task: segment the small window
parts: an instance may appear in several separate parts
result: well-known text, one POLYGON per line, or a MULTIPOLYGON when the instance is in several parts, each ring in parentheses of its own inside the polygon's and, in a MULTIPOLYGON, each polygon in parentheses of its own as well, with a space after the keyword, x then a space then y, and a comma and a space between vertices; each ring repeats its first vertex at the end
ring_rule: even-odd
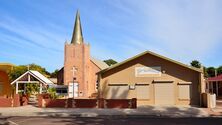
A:
POLYGON ((57 90, 56 88, 56 93, 61 94, 67 94, 67 89, 65 88, 58 88, 57 90))

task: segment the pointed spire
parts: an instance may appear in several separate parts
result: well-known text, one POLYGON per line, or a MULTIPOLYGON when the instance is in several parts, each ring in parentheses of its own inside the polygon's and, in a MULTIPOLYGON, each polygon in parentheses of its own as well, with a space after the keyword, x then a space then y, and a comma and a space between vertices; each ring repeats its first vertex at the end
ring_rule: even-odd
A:
POLYGON ((83 43, 83 38, 81 24, 80 19, 80 15, 78 10, 77 10, 75 22, 73 33, 72 37, 71 44, 79 44, 83 43))

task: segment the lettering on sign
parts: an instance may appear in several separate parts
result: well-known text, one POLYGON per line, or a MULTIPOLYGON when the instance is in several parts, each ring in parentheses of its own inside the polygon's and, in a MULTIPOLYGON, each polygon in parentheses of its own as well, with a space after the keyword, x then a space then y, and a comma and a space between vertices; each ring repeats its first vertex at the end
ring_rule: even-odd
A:
POLYGON ((159 66, 155 66, 157 67, 135 67, 135 76, 138 77, 160 77, 161 75, 161 67, 159 66))

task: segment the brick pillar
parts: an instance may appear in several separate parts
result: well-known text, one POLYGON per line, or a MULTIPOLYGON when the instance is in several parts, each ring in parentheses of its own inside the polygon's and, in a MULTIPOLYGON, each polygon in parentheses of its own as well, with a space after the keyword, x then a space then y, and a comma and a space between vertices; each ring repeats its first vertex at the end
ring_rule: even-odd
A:
POLYGON ((19 94, 15 94, 13 100, 13 107, 17 107, 20 106, 20 95, 19 94))
POLYGON ((137 109, 137 99, 136 98, 132 98, 131 103, 131 108, 135 109, 136 107, 137 109))
POLYGON ((98 108, 104 108, 104 101, 106 101, 102 98, 99 98, 98 101, 99 101, 98 106, 99 104, 98 108))
POLYGON ((42 107, 42 102, 43 98, 42 94, 38 94, 38 107, 42 107))
POLYGON ((67 108, 72 108, 73 106, 73 98, 68 98, 67 101, 67 108))

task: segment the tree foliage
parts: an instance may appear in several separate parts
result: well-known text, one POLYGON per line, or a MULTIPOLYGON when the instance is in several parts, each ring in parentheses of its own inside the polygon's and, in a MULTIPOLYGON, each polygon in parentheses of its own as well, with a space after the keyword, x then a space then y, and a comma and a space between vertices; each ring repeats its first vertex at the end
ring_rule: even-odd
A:
POLYGON ((49 77, 53 78, 57 78, 57 77, 59 70, 57 69, 49 75, 51 76, 49 77))
POLYGON ((194 60, 190 63, 191 65, 192 66, 197 68, 201 68, 201 64, 198 60, 194 60))
POLYGON ((219 66, 217 69, 217 73, 218 75, 222 74, 222 66, 219 66))
POLYGON ((214 77, 215 75, 215 70, 217 70, 213 67, 208 67, 207 69, 208 77, 214 77))
POLYGON ((40 88, 40 85, 39 84, 35 84, 31 83, 29 84, 25 84, 26 87, 25 88, 26 94, 30 95, 33 94, 38 93, 40 88))
POLYGON ((105 63, 110 66, 116 64, 118 62, 112 59, 107 59, 109 60, 104 60, 105 63))
POLYGON ((10 81, 12 81, 19 77, 20 76, 27 71, 28 71, 28 66, 29 66, 30 71, 31 70, 35 70, 38 71, 44 75, 46 76, 50 76, 50 74, 47 70, 46 72, 46 69, 38 65, 34 64, 30 64, 30 65, 23 65, 15 66, 14 65, 13 70, 10 71, 9 74, 10 81))

